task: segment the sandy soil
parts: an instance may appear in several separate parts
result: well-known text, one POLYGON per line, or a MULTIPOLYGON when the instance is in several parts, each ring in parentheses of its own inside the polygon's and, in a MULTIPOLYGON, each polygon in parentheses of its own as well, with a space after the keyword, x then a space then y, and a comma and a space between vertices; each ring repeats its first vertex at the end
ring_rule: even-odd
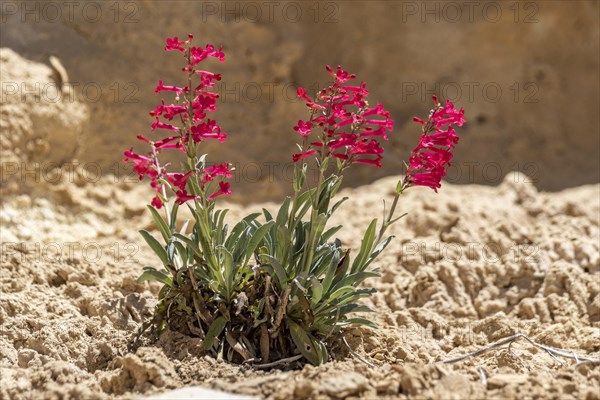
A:
MULTIPOLYGON (((107 178, 96 184, 73 183, 53 185, 41 196, 18 195, 2 198, 0 219, 2 247, 0 277, 0 399, 74 399, 135 398, 193 384, 272 399, 404 398, 461 399, 490 398, 523 398, 600 399, 600 365, 577 365, 570 359, 557 360, 521 340, 512 347, 514 355, 504 348, 456 364, 442 365, 437 362, 471 351, 520 331, 541 343, 575 351, 579 354, 600 357, 600 330, 599 185, 585 186, 554 194, 538 193, 523 175, 509 175, 499 187, 446 185, 438 196, 429 190, 409 190, 399 207, 410 215, 392 228, 396 238, 378 262, 383 277, 367 283, 379 290, 368 302, 377 312, 371 317, 380 325, 380 330, 350 329, 345 336, 355 352, 375 366, 368 366, 343 348, 333 353, 336 360, 319 367, 294 364, 283 370, 260 371, 224 363, 199 353, 197 339, 173 335, 164 335, 158 343, 147 343, 132 353, 126 349, 131 335, 152 310, 158 286, 135 283, 143 265, 157 265, 136 230, 152 225, 143 205, 148 197, 141 185, 113 184, 107 178), (486 375, 487 384, 481 382, 480 370, 486 375)), ((347 225, 339 236, 345 245, 356 248, 368 219, 381 214, 381 194, 394 187, 394 177, 341 193, 351 197, 334 219, 347 225)), ((250 209, 274 204, 233 206, 232 218, 250 209)))

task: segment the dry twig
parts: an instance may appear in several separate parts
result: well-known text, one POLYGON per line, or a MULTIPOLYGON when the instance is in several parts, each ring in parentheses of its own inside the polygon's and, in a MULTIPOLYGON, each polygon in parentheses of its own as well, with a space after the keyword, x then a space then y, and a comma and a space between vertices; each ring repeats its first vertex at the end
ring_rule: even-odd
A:
POLYGON ((253 368, 260 369, 268 368, 276 366, 283 364, 287 364, 298 360, 302 358, 304 356, 300 355, 296 355, 291 357, 278 360, 270 363, 253 365, 253 368))
POLYGON ((470 353, 460 356, 442 361, 443 364, 449 364, 469 359, 499 348, 508 344, 508 349, 511 354, 517 358, 522 365, 529 369, 517 355, 511 350, 510 345, 518 339, 524 339, 534 346, 545 351, 562 365, 566 365, 558 360, 557 356, 576 360, 577 364, 585 363, 600 363, 600 359, 578 355, 573 352, 569 352, 564 350, 537 343, 524 334, 519 333, 500 340, 487 346, 470 353))

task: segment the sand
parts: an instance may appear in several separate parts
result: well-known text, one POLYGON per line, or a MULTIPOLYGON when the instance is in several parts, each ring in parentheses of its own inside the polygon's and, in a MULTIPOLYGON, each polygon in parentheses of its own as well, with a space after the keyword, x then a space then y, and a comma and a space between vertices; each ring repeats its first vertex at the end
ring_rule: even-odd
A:
MULTIPOLYGON (((136 230, 152 226, 145 204, 150 195, 143 186, 115 181, 106 177, 92 184, 71 179, 48 187, 43 196, 24 194, 3 197, 0 210, 2 248, 0 278, 0 399, 130 399, 153 395, 184 386, 199 386, 270 399, 411 398, 452 399, 497 398, 523 398, 600 399, 600 364, 580 364, 565 358, 559 360, 521 340, 510 349, 502 348, 459 363, 442 365, 440 361, 467 353, 519 332, 540 343, 571 350, 579 354, 600 358, 600 272, 599 239, 600 185, 589 185, 554 193, 539 193, 524 175, 510 174, 498 187, 445 185, 439 194, 424 188, 411 189, 401 198, 400 210, 410 214, 390 229, 396 238, 376 263, 383 275, 365 283, 378 289, 373 297, 364 301, 376 311, 371 317, 381 329, 352 328, 344 336, 357 355, 350 354, 345 345, 331 353, 335 360, 318 367, 296 363, 269 372, 219 361, 199 352, 199 339, 167 333, 156 343, 146 342, 134 352, 128 351, 128 342, 141 323, 151 315, 159 285, 135 282, 144 266, 158 263, 136 230)), ((396 178, 390 177, 356 189, 345 189, 340 195, 350 197, 331 222, 346 224, 339 236, 344 244, 356 250, 369 219, 382 215, 382 197, 389 197, 396 178)), ((275 208, 275 203, 232 205, 230 220, 259 207, 275 208)))

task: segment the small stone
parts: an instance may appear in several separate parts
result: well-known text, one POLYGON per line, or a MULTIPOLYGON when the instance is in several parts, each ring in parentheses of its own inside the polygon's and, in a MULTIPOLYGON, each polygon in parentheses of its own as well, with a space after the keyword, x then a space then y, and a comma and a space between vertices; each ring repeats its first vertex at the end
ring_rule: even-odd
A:
POLYGON ((526 375, 512 374, 497 374, 492 376, 488 380, 488 389, 496 389, 504 387, 508 385, 522 385, 528 383, 528 378, 526 375))
POLYGON ((361 374, 354 372, 347 372, 335 375, 323 380, 320 385, 320 390, 331 396, 337 398, 344 398, 360 394, 367 389, 369 385, 367 379, 361 374))
POLYGON ((29 349, 23 349, 18 352, 18 363, 19 367, 24 368, 28 366, 29 362, 33 360, 35 357, 37 353, 35 350, 29 349))
POLYGON ((313 398, 315 393, 317 389, 315 384, 310 381, 301 381, 294 387, 294 398, 302 399, 306 399, 313 398))

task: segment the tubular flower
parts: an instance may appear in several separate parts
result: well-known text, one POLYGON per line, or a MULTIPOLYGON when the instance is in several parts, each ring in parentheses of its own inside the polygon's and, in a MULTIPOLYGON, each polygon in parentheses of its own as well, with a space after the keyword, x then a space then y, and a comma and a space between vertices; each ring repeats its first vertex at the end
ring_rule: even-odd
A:
POLYGON ((297 162, 307 157, 318 153, 322 157, 331 156, 343 161, 341 168, 345 168, 354 163, 360 163, 381 166, 383 148, 375 138, 388 139, 387 132, 393 130, 394 124, 389 112, 384 109, 383 105, 378 104, 374 107, 369 107, 367 99, 369 93, 364 82, 359 85, 344 85, 357 77, 338 66, 335 72, 329 65, 325 68, 334 79, 333 83, 319 92, 314 100, 309 97, 305 88, 300 87, 297 91, 298 98, 304 100, 311 113, 311 120, 306 122, 300 120, 294 128, 303 138, 307 138, 319 128, 319 140, 302 147, 303 152, 293 155, 293 161, 297 162))
POLYGON ((220 181, 222 182, 219 182, 219 189, 210 196, 209 196, 208 200, 212 200, 217 197, 221 195, 229 195, 232 193, 230 189, 230 184, 227 182, 220 181))
POLYGON ((171 38, 167 38, 166 40, 167 44, 164 48, 165 51, 171 51, 175 50, 177 51, 184 52, 186 51, 183 45, 185 45, 185 42, 179 42, 178 37, 175 37, 171 38))
POLYGON ((409 161, 409 165, 406 173, 405 182, 410 186, 423 186, 432 188, 436 192, 441 186, 441 181, 446 175, 447 168, 453 158, 452 151, 459 140, 453 125, 461 126, 466 122, 463 109, 457 110, 448 99, 443 107, 434 95, 433 99, 435 107, 431 111, 428 119, 424 120, 414 116, 413 121, 423 126, 419 143, 412 152, 409 161))
POLYGON ((205 168, 203 169, 204 175, 202 179, 202 186, 209 182, 213 181, 216 177, 222 176, 227 178, 231 178, 232 174, 228 163, 222 164, 216 164, 211 167, 205 168))
MULTIPOLYGON (((187 186, 188 179, 195 174, 201 174, 202 185, 218 177, 224 179, 232 176, 227 163, 205 168, 198 166, 196 170, 187 172, 167 171, 169 164, 161 165, 159 161, 160 152, 170 149, 183 151, 189 159, 195 159, 198 152, 198 144, 207 139, 216 139, 223 143, 227 136, 214 119, 208 119, 207 115, 217 110, 217 100, 219 95, 211 90, 221 79, 221 75, 202 69, 195 69, 198 64, 211 57, 224 62, 224 54, 221 47, 217 48, 209 43, 204 47, 192 46, 193 35, 189 34, 187 41, 182 41, 177 37, 167 38, 164 51, 177 51, 185 54, 187 63, 183 71, 187 73, 187 78, 197 77, 200 82, 195 87, 166 85, 163 80, 159 80, 154 93, 175 92, 175 104, 167 104, 164 99, 149 113, 155 120, 150 127, 153 135, 164 130, 170 131, 170 135, 154 139, 149 136, 138 135, 139 140, 150 146, 150 150, 146 155, 135 154, 131 148, 124 152, 124 161, 133 163, 133 171, 138 174, 140 179, 149 178, 151 187, 159 194, 150 201, 153 207, 160 208, 169 200, 166 190, 172 190, 178 204, 197 199, 204 193, 195 193, 200 189, 187 186)), ((208 199, 213 199, 219 195, 231 193, 229 186, 225 187, 220 183, 220 190, 208 199)), ((198 165, 194 161, 191 165, 198 165)))

